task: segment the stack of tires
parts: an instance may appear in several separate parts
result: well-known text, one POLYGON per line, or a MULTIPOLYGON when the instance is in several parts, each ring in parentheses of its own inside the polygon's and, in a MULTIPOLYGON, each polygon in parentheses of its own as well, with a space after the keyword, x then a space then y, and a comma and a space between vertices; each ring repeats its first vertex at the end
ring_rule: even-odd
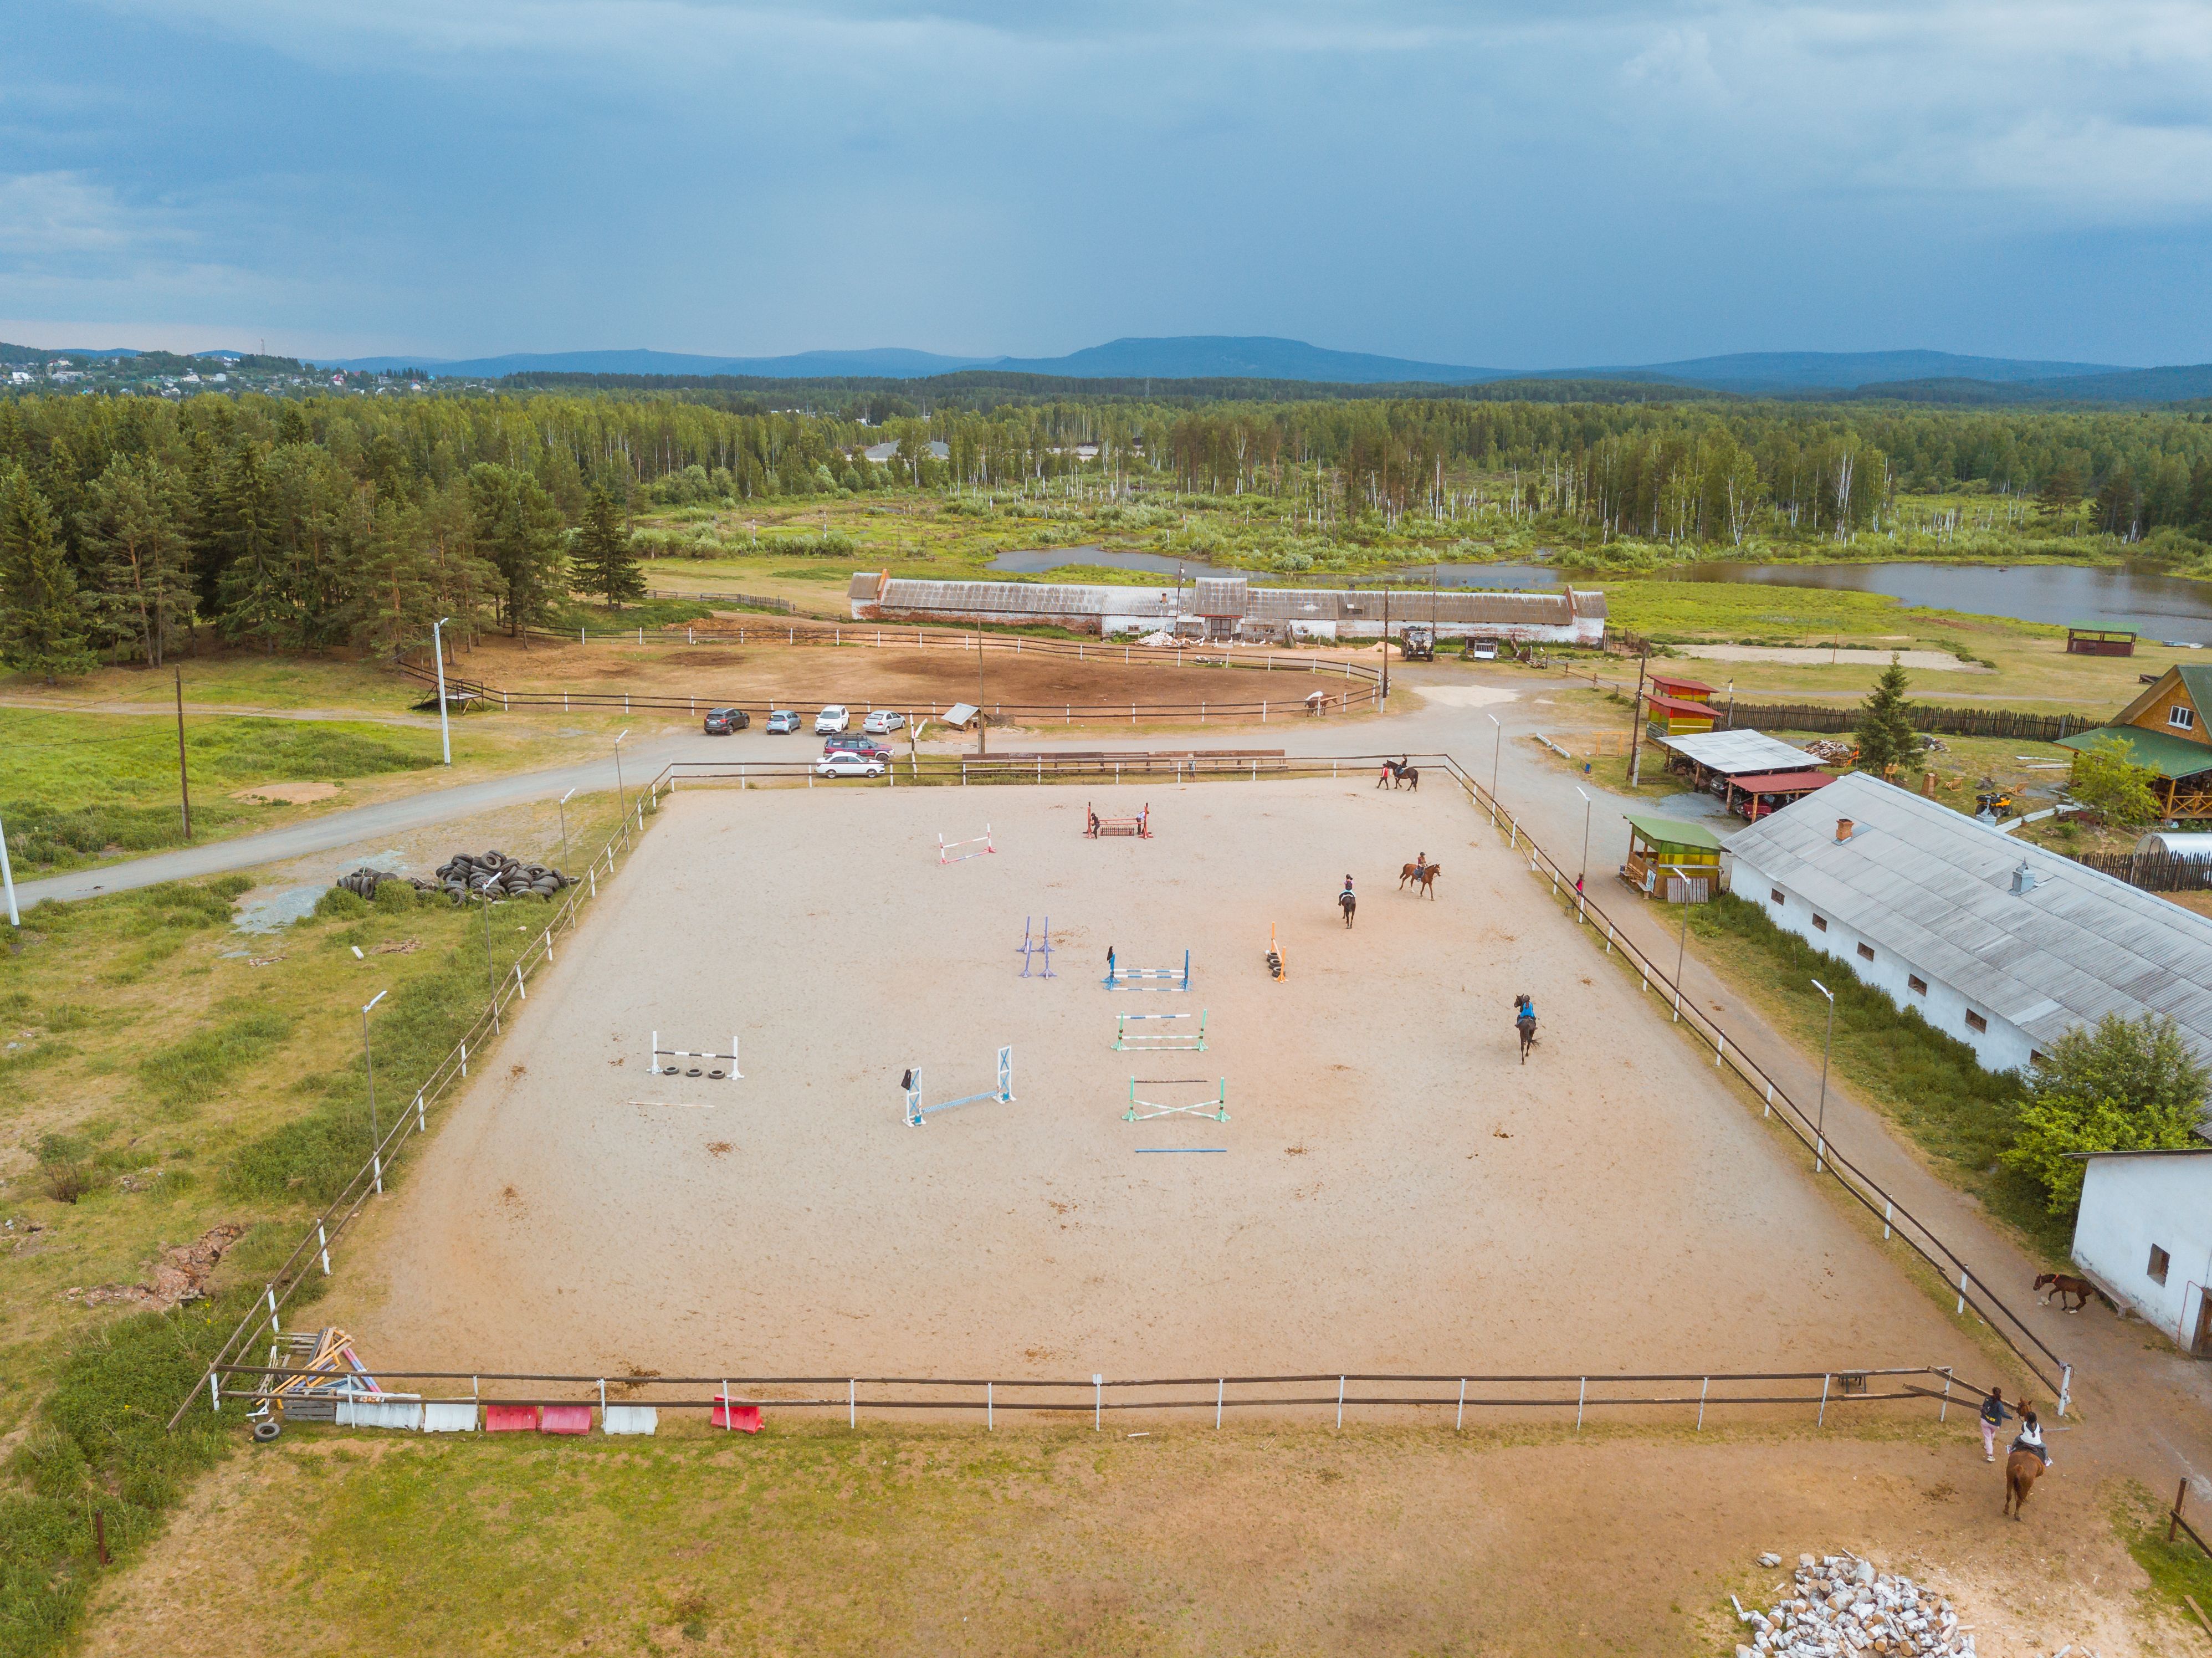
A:
POLYGON ((533 895, 548 900, 575 878, 539 864, 527 864, 493 849, 480 854, 459 853, 434 871, 439 883, 457 903, 482 896, 493 900, 533 895))

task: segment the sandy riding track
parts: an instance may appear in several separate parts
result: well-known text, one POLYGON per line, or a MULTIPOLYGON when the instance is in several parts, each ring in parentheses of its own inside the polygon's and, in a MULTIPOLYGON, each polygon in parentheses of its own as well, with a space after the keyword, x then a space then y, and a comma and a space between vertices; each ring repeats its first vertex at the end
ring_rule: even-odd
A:
POLYGON ((1123 1376, 1292 1370, 1747 1370, 1972 1361, 1941 1316, 1784 1159, 1759 1121, 1545 896, 1455 791, 1376 793, 1367 780, 1152 788, 1155 840, 1085 841, 1077 788, 679 793, 529 1002, 404 1188, 376 1211, 326 1316, 358 1332, 372 1363, 453 1370, 1123 1376), (1208 1053, 1150 1055, 1112 1051, 1115 1010, 1208 1013, 1208 1053), (1231 1121, 1123 1122, 1129 1077, 1208 1078, 1140 1092, 1193 1099, 1225 1076, 1231 1121), (929 1102, 988 1089, 994 1048, 1014 1045, 1016 1103, 981 1103, 903 1127, 899 1073, 920 1064, 929 1102), (743 1082, 647 1077, 648 1031, 676 1048, 715 1048, 743 1033, 743 1082), (1098 982, 1109 942, 1125 966, 1195 961, 1190 994, 1109 993, 1098 982), (1023 918, 1050 913, 1058 978, 1018 978, 1023 918), (1445 868, 1433 903, 1395 891, 1398 867, 1422 850, 1445 868), (1535 996, 1544 1037, 1525 1069, 1516 1061, 1511 997, 1535 996), (935 837, 978 835, 991 822, 997 853, 939 868, 935 837), (1348 870, 1364 897, 1355 931, 1342 928, 1332 901, 1348 870), (1281 927, 1291 976, 1276 984, 1262 963, 1270 920, 1281 927), (1224 1155, 1138 1155, 1137 1146, 1226 1146, 1224 1155))

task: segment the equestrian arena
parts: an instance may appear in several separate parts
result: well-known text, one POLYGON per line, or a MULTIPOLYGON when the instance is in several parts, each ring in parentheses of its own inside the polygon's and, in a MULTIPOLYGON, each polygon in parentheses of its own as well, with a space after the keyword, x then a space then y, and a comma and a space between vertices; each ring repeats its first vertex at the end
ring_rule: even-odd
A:
POLYGON ((1419 793, 1376 790, 1372 778, 1129 787, 698 790, 676 793, 541 978, 399 1192, 376 1208, 329 1315, 391 1370, 1088 1378, 1354 1370, 1449 1373, 1818 1370, 1942 1363, 1960 1344, 1939 1312, 1822 1193, 1651 996, 1559 907, 1442 773, 1419 793), (1117 1014, 1194 1015, 1119 1026, 1186 1042, 1204 1014, 1204 1052, 1116 1050, 1117 1014), (655 1035, 662 1048, 718 1056, 737 1038, 742 1078, 715 1079, 722 1060, 676 1060, 686 1074, 650 1074, 655 1035), (1133 815, 1149 803, 1152 837, 1087 838, 1085 811, 1133 815), (1105 988, 1109 946, 1120 969, 1192 968, 1187 993, 1159 980, 1105 988), (1398 890, 1398 871, 1421 852, 1443 869, 1431 900, 1398 890), (1519 1061, 1512 1002, 1534 995, 1541 1040, 1519 1061), (1133 1077, 1140 1100, 1206 1108, 1130 1121, 1133 1077), (1350 872, 1361 903, 1348 931, 1334 901, 1350 872), (939 845, 984 835, 991 850, 945 862, 939 845), (921 1126, 908 1126, 905 1073, 917 1066, 921 1126), (1012 1048, 1011 1102, 997 1099, 1000 1048, 1012 1048), (1049 915, 1052 977, 1034 948, 1049 915), (1287 975, 1268 969, 1272 926, 1287 975))

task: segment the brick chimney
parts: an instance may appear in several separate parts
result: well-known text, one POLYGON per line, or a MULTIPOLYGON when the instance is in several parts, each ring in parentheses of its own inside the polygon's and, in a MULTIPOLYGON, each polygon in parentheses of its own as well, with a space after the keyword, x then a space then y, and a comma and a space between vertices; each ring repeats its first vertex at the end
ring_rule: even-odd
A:
POLYGON ((1839 818, 1837 822, 1835 839, 1839 843, 1846 841, 1851 838, 1854 828, 1853 820, 1847 818, 1839 818))

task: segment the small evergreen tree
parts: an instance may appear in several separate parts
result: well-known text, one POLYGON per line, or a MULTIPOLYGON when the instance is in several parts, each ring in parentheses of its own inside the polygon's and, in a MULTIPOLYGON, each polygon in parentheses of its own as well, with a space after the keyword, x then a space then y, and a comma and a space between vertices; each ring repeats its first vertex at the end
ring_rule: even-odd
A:
POLYGON ((2134 1023, 2108 1012, 2093 1029, 2076 1028, 2058 1038, 2046 1059, 2027 1078, 2027 1096, 2017 1112, 2014 1143, 2002 1154, 2004 1161, 2041 1183, 2054 1212, 2069 1213, 2078 1207, 2085 1169, 2069 1152, 2184 1148, 2193 1145, 2212 1072, 2193 1057, 2172 1019, 2147 1014, 2134 1023))
POLYGON ((0 476, 0 661, 13 669, 40 673, 50 683, 58 677, 90 671, 96 661, 87 644, 89 617, 69 567, 54 515, 45 499, 19 468, 0 476))
POLYGON ((1856 730, 1859 769, 1884 776, 1915 761, 1923 750, 1923 740, 1911 725, 1911 705, 1905 695, 1909 682, 1899 656, 1893 652, 1891 665, 1882 671, 1863 708, 1856 730))
POLYGON ((582 591, 600 595, 613 607, 644 597, 646 584, 628 531, 621 521, 615 502, 604 489, 595 489, 589 497, 576 541, 575 563, 577 585, 582 591))
POLYGON ((152 455, 113 460, 91 486, 79 530, 100 590, 97 603, 105 637, 126 645, 132 655, 158 669, 179 634, 188 633, 197 613, 184 521, 186 507, 184 481, 173 470, 152 455))

